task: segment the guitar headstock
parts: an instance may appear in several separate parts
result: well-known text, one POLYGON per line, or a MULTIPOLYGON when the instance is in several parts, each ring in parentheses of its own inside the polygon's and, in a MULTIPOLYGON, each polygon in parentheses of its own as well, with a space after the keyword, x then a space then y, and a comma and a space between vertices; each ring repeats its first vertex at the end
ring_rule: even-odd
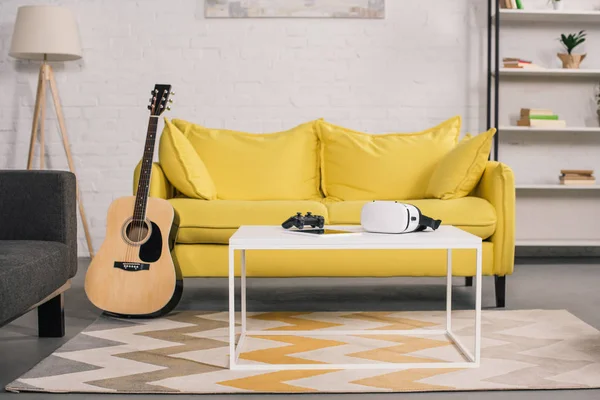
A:
POLYGON ((171 91, 171 85, 163 84, 157 84, 151 92, 150 105, 149 103, 148 108, 153 116, 159 116, 166 110, 170 110, 170 104, 174 101, 169 97, 174 96, 175 93, 171 91))

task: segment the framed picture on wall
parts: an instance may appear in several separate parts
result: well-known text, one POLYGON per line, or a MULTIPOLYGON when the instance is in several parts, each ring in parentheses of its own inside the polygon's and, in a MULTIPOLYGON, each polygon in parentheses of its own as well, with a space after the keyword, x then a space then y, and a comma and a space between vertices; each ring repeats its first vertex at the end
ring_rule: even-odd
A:
POLYGON ((200 0, 205 2, 205 18, 344 18, 367 19, 381 19, 385 17, 385 0, 200 0))

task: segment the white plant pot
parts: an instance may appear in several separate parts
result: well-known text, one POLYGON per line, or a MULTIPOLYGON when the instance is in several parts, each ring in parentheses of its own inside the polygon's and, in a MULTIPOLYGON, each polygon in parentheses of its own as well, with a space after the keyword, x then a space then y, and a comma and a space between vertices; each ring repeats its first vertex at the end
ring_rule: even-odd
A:
POLYGON ((554 1, 552 2, 554 10, 563 10, 564 1, 554 1))

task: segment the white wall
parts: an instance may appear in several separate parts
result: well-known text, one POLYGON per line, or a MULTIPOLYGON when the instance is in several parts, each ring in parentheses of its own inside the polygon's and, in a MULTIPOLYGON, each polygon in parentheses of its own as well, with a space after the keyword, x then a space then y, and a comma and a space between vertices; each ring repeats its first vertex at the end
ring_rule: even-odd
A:
MULTIPOLYGON (((148 95, 155 82, 170 82, 177 93, 174 108, 169 116, 187 119, 210 126, 263 132, 285 129, 305 121, 321 117, 342 125, 371 132, 420 130, 459 113, 464 119, 464 131, 478 132, 485 126, 485 92, 486 0, 424 0, 412 1, 388 0, 386 20, 312 20, 290 19, 204 20, 202 0, 95 0, 31 1, 1 0, 0 9, 0 168, 25 168, 36 84, 37 64, 12 60, 7 55, 16 11, 19 5, 45 3, 67 5, 78 15, 84 50, 84 60, 54 66, 59 83, 84 203, 90 220, 96 249, 103 239, 106 209, 113 198, 131 194, 132 170, 141 155, 146 128, 148 95)), ((531 38, 536 60, 546 61, 546 51, 555 53, 557 31, 546 27, 538 33, 521 32, 512 45, 522 44, 531 38)), ((56 121, 48 124, 47 164, 54 168, 65 169, 66 164, 57 133, 56 121)), ((552 98, 551 106, 562 112, 572 102, 558 92, 552 98)), ((517 95, 503 94, 502 102, 508 101, 512 110, 523 106, 517 85, 517 95)), ((589 8, 598 2, 590 0, 569 0, 569 5, 582 4, 589 8)), ((600 65, 600 53, 591 54, 585 65, 600 65)), ((533 56, 518 47, 503 55, 533 56)), ((80 228, 80 255, 86 251, 80 228)), ((581 87, 581 96, 589 96, 588 87, 581 87)), ((545 0, 527 2, 546 7, 545 0)), ((523 160, 512 158, 517 168, 523 160)), ((518 146, 525 147, 531 143, 519 142, 518 146)), ((583 119, 583 111, 574 117, 583 119)))

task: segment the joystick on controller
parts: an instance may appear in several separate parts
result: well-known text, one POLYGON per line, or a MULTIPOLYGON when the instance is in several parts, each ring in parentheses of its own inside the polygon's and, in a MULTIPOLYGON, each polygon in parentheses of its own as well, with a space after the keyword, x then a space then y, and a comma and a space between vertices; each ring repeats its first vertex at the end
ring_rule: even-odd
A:
POLYGON ((319 215, 314 215, 308 211, 304 217, 299 211, 296 215, 291 217, 282 223, 282 228, 288 229, 294 227, 298 229, 303 229, 305 225, 311 226, 313 228, 318 228, 322 229, 324 226, 324 217, 319 215))

